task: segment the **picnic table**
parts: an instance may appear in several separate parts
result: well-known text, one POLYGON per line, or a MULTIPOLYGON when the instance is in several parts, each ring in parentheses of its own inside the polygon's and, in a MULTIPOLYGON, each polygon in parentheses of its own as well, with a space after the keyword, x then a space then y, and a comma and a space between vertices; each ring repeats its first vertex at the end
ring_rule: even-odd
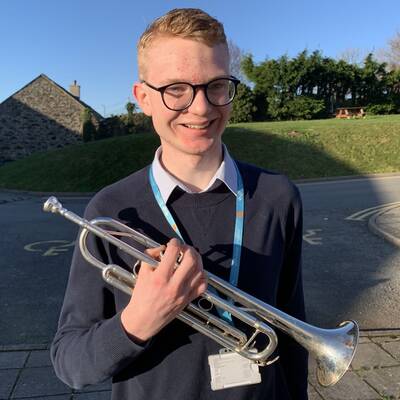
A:
POLYGON ((341 119, 346 118, 344 119, 357 118, 364 118, 366 114, 364 110, 364 107, 340 107, 342 108, 337 108, 336 111, 335 117, 341 119))

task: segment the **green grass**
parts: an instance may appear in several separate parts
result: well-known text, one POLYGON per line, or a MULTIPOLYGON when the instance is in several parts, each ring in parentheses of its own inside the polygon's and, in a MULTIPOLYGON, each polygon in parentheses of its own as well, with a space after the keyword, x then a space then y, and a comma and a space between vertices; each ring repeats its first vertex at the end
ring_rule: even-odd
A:
MULTIPOLYGON (((391 172, 400 172, 400 114, 395 116, 371 117, 360 120, 335 120, 295 121, 237 124, 229 126, 222 138, 235 158, 266 168, 283 172, 293 179, 391 172)), ((0 187, 4 188, 40 191, 94 191, 127 175, 151 162, 154 152, 159 143, 156 135, 146 134, 138 134, 85 144, 70 146, 60 150, 37 154, 22 160, 10 163, 0 168, 0 187)))

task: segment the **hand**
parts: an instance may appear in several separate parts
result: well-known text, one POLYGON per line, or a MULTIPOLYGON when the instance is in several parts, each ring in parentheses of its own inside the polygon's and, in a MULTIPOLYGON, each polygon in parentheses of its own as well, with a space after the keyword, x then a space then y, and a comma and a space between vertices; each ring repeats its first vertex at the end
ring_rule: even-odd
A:
POLYGON ((142 262, 135 287, 130 301, 121 314, 121 321, 126 332, 138 341, 146 341, 157 333, 183 310, 187 304, 202 294, 207 289, 207 283, 200 255, 191 247, 180 244, 177 239, 173 239, 164 247, 146 250, 148 254, 156 259, 164 248, 165 252, 156 268, 142 262), (182 260, 177 268, 176 263, 180 252, 184 253, 182 260))

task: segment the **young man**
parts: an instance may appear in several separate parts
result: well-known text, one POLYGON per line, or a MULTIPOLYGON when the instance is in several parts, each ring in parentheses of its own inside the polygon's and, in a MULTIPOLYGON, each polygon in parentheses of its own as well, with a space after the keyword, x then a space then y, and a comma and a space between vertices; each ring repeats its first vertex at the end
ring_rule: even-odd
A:
MULTIPOLYGON (((159 265, 155 270, 143 263, 131 298, 106 284, 99 273, 84 261, 78 249, 74 254, 70 276, 57 333, 52 346, 52 358, 58 377, 75 388, 112 378, 112 398, 157 400, 236 399, 302 400, 307 398, 307 353, 286 335, 279 335, 279 361, 260 369, 262 383, 212 391, 209 383, 215 378, 209 366, 209 357, 220 354, 221 346, 175 318, 187 304, 207 289, 204 268, 262 300, 298 318, 304 319, 304 311, 301 272, 302 209, 298 191, 284 176, 234 161, 221 140, 229 115, 238 80, 230 76, 228 47, 222 25, 203 11, 195 9, 177 9, 152 22, 138 43, 138 54, 140 81, 134 85, 134 94, 142 110, 151 117, 161 144, 151 165, 100 191, 88 205, 85 217, 108 216, 117 219, 161 243, 168 243, 159 265), (177 268, 175 263, 181 252, 183 257, 177 268)), ((135 260, 99 240, 91 238, 88 249, 106 263, 115 263, 131 270, 135 260)), ((158 256, 161 249, 153 249, 149 254, 158 256)), ((240 367, 233 362, 230 370, 235 371, 240 367)))

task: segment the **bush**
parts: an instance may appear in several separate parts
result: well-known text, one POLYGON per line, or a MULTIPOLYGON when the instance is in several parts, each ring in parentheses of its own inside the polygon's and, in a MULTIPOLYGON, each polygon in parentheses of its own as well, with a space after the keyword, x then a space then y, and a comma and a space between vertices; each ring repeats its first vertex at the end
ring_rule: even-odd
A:
POLYGON ((92 120, 92 115, 91 111, 87 108, 85 108, 82 113, 81 115, 82 125, 82 137, 84 142, 88 142, 96 139, 96 128, 93 123, 92 120))
POLYGON ((297 120, 304 119, 306 120, 323 117, 326 110, 326 108, 323 100, 319 100, 306 96, 297 96, 291 99, 285 99, 277 95, 276 96, 268 98, 268 112, 272 119, 283 120, 297 120))
POLYGON ((383 103, 381 104, 371 104, 366 107, 366 111, 368 114, 377 115, 381 115, 394 114, 398 112, 399 110, 395 103, 383 103))
POLYGON ((287 103, 287 109, 288 115, 290 119, 305 119, 307 120, 316 118, 321 117, 325 109, 325 105, 323 100, 319 100, 315 99, 305 96, 296 96, 295 98, 287 103))
POLYGON ((95 140, 96 136, 96 129, 94 125, 91 120, 90 120, 83 123, 82 135, 84 143, 85 142, 87 142, 95 140))
POLYGON ((138 133, 144 133, 153 132, 153 127, 151 117, 146 116, 144 113, 130 113, 122 115, 109 117, 101 121, 99 128, 96 135, 96 140, 112 137, 138 133))
POLYGON ((139 133, 147 133, 154 132, 154 130, 151 117, 148 116, 141 112, 139 113, 134 113, 133 116, 133 123, 135 127, 136 132, 139 133))
POLYGON ((109 137, 121 136, 126 134, 125 124, 122 118, 118 116, 113 116, 103 120, 100 125, 99 132, 97 139, 101 139, 109 137))
POLYGON ((257 110, 255 103, 255 96, 251 89, 247 86, 243 84, 238 85, 237 93, 233 104, 229 123, 249 122, 253 121, 254 114, 257 110))

